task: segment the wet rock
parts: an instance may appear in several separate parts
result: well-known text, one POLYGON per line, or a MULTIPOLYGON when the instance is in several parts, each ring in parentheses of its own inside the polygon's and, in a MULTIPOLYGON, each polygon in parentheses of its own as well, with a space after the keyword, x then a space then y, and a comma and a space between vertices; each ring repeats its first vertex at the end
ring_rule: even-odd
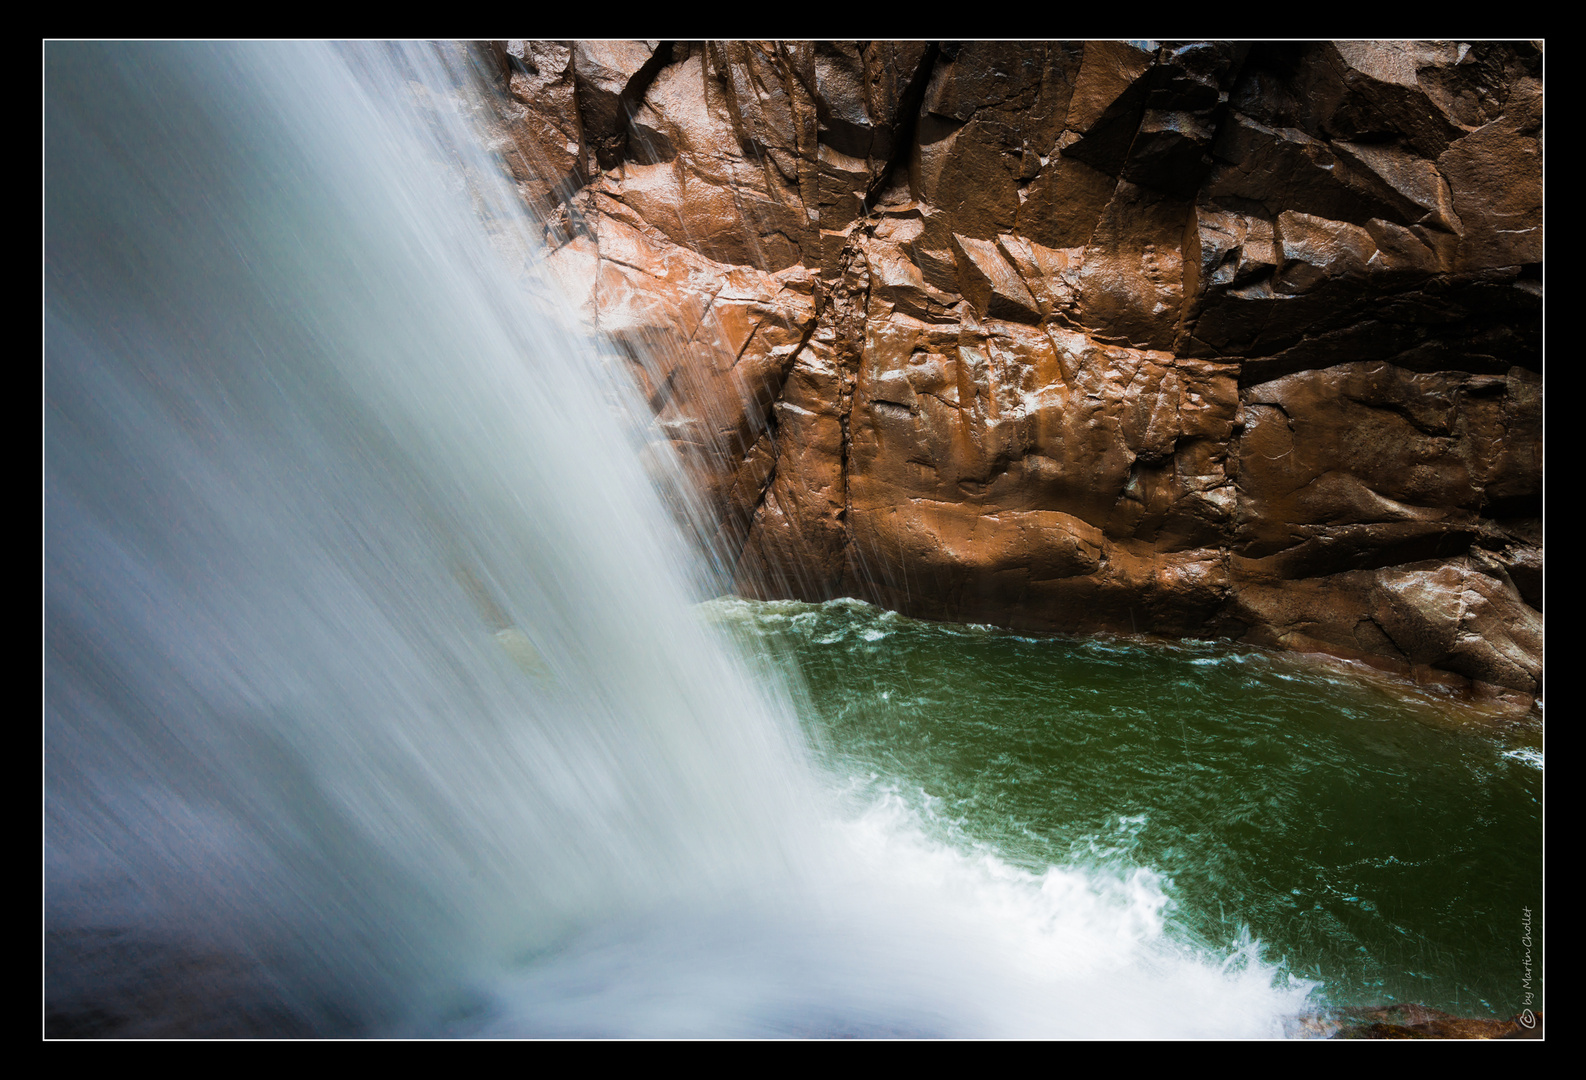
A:
POLYGON ((1289 1024, 1289 1033, 1295 1037, 1351 1040, 1406 1039, 1540 1039, 1544 1037, 1543 1015, 1528 1010, 1506 1020, 1461 1017, 1418 1004, 1401 1004, 1381 1007, 1339 1008, 1320 1015, 1298 1018, 1289 1024))
POLYGON ((521 40, 498 43, 508 90, 501 114, 513 146, 503 155, 532 210, 549 217, 588 180, 587 154, 572 67, 572 43, 521 40))
POLYGON ((586 137, 594 151, 598 168, 611 168, 623 158, 632 110, 643 96, 648 83, 670 58, 670 44, 656 41, 596 41, 574 43, 572 50, 572 66, 577 86, 580 115, 586 137))
POLYGON ((1101 629, 1218 636, 1349 657, 1467 692, 1523 699, 1540 691, 1543 563, 1541 519, 1541 55, 1528 43, 1450 42, 1159 43, 917 42, 509 43, 496 44, 525 195, 557 203, 550 235, 591 320, 631 365, 658 424, 706 496, 705 539, 747 593, 817 600, 850 593, 921 615, 1053 630, 1101 629))

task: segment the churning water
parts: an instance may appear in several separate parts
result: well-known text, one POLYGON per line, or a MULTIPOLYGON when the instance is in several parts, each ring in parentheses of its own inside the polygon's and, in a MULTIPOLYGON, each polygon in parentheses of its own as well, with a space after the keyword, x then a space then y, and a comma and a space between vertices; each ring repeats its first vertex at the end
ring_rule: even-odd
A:
MULTIPOLYGON (((830 723, 832 689, 765 619, 804 617, 775 607, 691 606, 707 583, 639 451, 647 430, 588 342, 567 329, 506 191, 471 144, 468 93, 428 49, 53 43, 46 51, 45 1029, 59 1035, 1005 1035, 1270 1036, 1316 999, 1233 915, 1219 928, 1190 924, 1155 853, 1096 856, 1021 810, 984 828, 956 801, 944 819, 923 792, 942 778, 907 761, 920 745, 830 723)), ((885 727, 887 688, 867 685, 885 727)))

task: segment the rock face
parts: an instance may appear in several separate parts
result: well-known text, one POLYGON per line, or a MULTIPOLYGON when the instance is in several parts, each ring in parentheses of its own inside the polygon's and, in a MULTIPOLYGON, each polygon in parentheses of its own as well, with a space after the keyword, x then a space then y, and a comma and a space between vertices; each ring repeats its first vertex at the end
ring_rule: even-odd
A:
POLYGON ((924 617, 1060 631, 1110 630, 1221 637, 1361 659, 1414 676, 1527 700, 1540 692, 1542 645, 1542 53, 1530 43, 547 42, 492 42, 512 165, 591 321, 629 358, 664 434, 681 450, 710 506, 709 544, 747 594, 819 600, 850 594, 924 617))

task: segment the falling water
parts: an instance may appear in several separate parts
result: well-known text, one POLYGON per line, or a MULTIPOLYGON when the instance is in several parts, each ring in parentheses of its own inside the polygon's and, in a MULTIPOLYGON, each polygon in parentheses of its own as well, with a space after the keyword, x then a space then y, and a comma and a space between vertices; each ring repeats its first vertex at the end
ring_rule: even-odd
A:
POLYGON ((741 657, 691 605, 705 586, 639 448, 648 435, 589 343, 565 328, 506 192, 469 148, 466 89, 425 49, 55 44, 46 49, 46 1029, 61 1035, 666 1034, 1271 1035, 1305 997, 1248 943, 1206 950, 1168 933, 1166 882, 1148 870, 1054 865, 1039 873, 931 838, 906 807, 885 802, 848 814, 810 762, 786 685, 741 657))

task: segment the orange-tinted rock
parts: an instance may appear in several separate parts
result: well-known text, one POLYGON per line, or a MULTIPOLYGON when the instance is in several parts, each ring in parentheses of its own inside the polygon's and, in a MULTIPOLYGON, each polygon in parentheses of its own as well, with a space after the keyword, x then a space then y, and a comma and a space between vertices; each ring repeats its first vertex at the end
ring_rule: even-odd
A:
POLYGON ((633 106, 643 94, 649 80, 670 58, 670 49, 655 41, 594 41, 574 43, 572 65, 578 91, 580 113, 586 138, 591 143, 600 167, 610 168, 622 159, 628 134, 628 118, 633 106))
POLYGON ((533 211, 548 215, 587 179, 586 158, 587 154, 572 67, 572 43, 517 40, 501 43, 500 53, 509 93, 500 111, 513 146, 503 155, 533 211))
POLYGON ((1232 599, 1225 616, 1247 627, 1244 637, 1254 643, 1307 652, 1320 652, 1362 660, 1429 682, 1455 687, 1478 683, 1535 696, 1541 688, 1542 618, 1510 584, 1490 574, 1478 560, 1462 555, 1383 568, 1301 578, 1281 578, 1236 556, 1231 559, 1232 599))
POLYGON ((502 107, 526 196, 562 202, 549 232, 588 317, 628 359, 664 433, 705 493, 705 538, 747 593, 820 599, 852 593, 920 615, 1042 629, 1218 635, 1346 657, 1484 694, 1535 695, 1541 686, 1541 55, 1528 43, 1381 42, 1221 43, 873 42, 506 43, 494 47, 511 99, 502 107))

